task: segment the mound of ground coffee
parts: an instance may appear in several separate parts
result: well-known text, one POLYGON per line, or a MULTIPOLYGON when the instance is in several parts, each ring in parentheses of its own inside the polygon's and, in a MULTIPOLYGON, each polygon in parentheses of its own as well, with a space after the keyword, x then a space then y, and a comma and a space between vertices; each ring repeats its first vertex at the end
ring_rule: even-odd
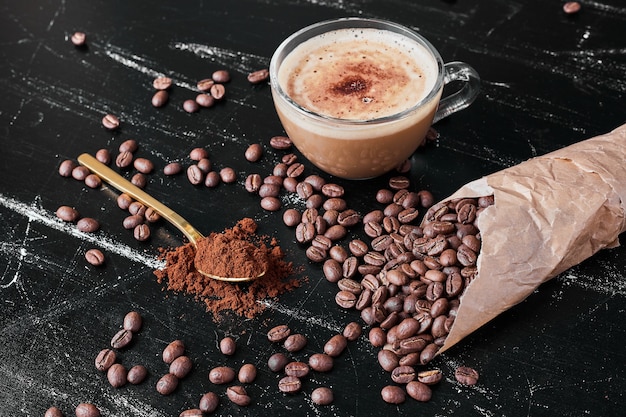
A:
POLYGON ((190 243, 171 249, 162 250, 161 256, 166 262, 164 269, 153 271, 159 283, 167 282, 167 289, 179 293, 191 295, 206 305, 207 311, 211 313, 216 321, 220 321, 220 312, 231 311, 242 317, 253 318, 265 309, 265 304, 258 301, 274 298, 300 286, 300 281, 292 275, 294 271, 293 264, 284 260, 285 254, 276 239, 256 234, 257 225, 251 218, 243 218, 234 227, 219 233, 214 232, 200 241, 197 249, 190 243), (265 270, 265 274, 249 282, 237 284, 215 280, 200 274, 195 267, 196 261, 199 268, 215 275, 229 277, 256 276, 265 270))

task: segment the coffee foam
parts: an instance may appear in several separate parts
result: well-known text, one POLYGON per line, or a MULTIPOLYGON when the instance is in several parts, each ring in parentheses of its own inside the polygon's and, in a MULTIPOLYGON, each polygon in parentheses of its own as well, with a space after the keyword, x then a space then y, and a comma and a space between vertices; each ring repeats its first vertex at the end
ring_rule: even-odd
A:
POLYGON ((335 30, 314 37, 297 46, 282 62, 278 74, 279 83, 288 96, 302 107, 322 115, 349 120, 370 120, 393 115, 416 105, 429 94, 436 82, 438 73, 437 62, 425 47, 402 35, 386 30, 360 28, 335 30))

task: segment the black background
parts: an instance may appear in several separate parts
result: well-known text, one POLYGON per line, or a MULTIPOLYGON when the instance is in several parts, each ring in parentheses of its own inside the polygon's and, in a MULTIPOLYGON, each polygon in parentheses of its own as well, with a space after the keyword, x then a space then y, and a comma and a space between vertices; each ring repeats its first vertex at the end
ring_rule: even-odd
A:
MULTIPOLYGON (((359 315, 334 305, 335 286, 324 280, 319 265, 309 264, 279 214, 265 212, 241 184, 248 173, 268 174, 282 154, 269 149, 268 138, 283 132, 273 108, 268 85, 251 86, 245 79, 248 72, 268 66, 273 49, 289 34, 315 21, 344 16, 378 17, 399 22, 425 35, 439 50, 445 61, 462 60, 474 66, 482 77, 482 93, 471 107, 437 124, 440 139, 413 155, 412 190, 429 189, 441 200, 466 182, 578 141, 610 131, 625 122, 626 62, 626 8, 621 0, 585 2, 579 14, 566 16, 559 1, 529 0, 443 1, 439 0, 249 1, 3 1, 0 9, 0 416, 41 415, 53 404, 71 415, 79 402, 94 402, 106 416, 172 416, 196 405, 202 393, 213 389, 224 398, 224 387, 212 386, 206 376, 212 366, 254 363, 261 369, 256 383, 248 388, 254 404, 243 409, 223 400, 217 415, 409 416, 621 416, 626 402, 625 248, 605 250, 539 288, 531 297, 485 326, 433 363, 447 374, 428 404, 408 400, 401 406, 385 405, 378 392, 390 379, 376 364, 376 350, 364 339, 351 343, 331 373, 309 376, 301 393, 287 397, 276 390, 278 377, 264 367, 268 356, 281 348, 269 345, 264 334, 271 325, 284 323, 309 336, 309 344, 299 358, 321 350, 325 340, 359 315), (149 157, 157 166, 147 189, 205 233, 222 230, 246 215, 260 222, 260 233, 277 236, 291 261, 306 268, 298 276, 309 278, 302 288, 284 295, 256 320, 227 316, 219 325, 190 297, 166 292, 152 274, 159 247, 180 245, 184 239, 174 227, 160 223, 147 243, 136 242, 120 223, 126 214, 115 206, 116 192, 107 187, 95 191, 74 180, 57 175, 60 161, 103 148, 114 150, 129 137, 140 142, 139 156, 149 157), (95 357, 120 327, 124 314, 135 309, 144 316, 144 326, 131 348, 119 353, 122 364, 144 363, 151 373, 142 385, 113 389, 92 365, 95 357), (191 186, 184 177, 166 178, 161 170, 168 161, 188 163, 187 154, 195 146, 207 147, 216 168, 231 166, 239 173, 238 183, 211 189, 191 186), (172 396, 162 397, 153 387, 166 368, 159 357, 164 346, 173 339, 183 339, 196 368, 172 396), (194 84, 217 69, 228 69, 232 76, 224 103, 193 115, 183 112, 181 101, 195 97, 194 84), (98 218, 103 229, 87 237, 56 220, 53 212, 61 205, 74 205, 83 215, 98 218), (162 73, 175 79, 169 104, 160 110, 151 107, 152 79, 162 73), (465 388, 454 381, 453 368, 464 363, 481 372, 480 384, 465 388), (313 406, 308 395, 319 384, 335 388, 335 404, 325 407, 313 406), (238 354, 228 359, 217 352, 217 341, 227 334, 238 339, 238 354), (95 269, 84 261, 84 252, 93 246, 104 249, 107 265, 95 269), (263 160, 253 165, 242 158, 245 148, 258 141, 267 149, 263 160), (105 131, 100 122, 105 113, 118 114, 123 124, 116 132, 105 131), (75 48, 68 39, 77 30, 87 32, 87 47, 75 48)), ((375 191, 387 184, 388 177, 352 183, 325 176, 346 186, 349 205, 363 213, 379 206, 372 203, 375 191)), ((284 199, 285 207, 301 205, 296 199, 284 199)), ((318 173, 308 164, 306 173, 318 173)))

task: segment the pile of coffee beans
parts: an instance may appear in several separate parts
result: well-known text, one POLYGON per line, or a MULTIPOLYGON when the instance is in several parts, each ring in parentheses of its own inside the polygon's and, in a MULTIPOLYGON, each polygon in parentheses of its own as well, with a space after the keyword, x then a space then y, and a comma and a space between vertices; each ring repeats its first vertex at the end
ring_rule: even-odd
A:
POLYGON ((162 353, 162 358, 164 363, 169 365, 168 372, 159 379, 156 384, 156 390, 162 395, 170 395, 177 389, 180 380, 185 378, 189 374, 193 367, 193 363, 189 357, 185 355, 185 343, 181 340, 177 339, 169 343, 164 349, 162 353))
POLYGON ((111 386, 115 388, 119 388, 129 383, 133 385, 137 385, 144 381, 148 373, 146 368, 142 365, 135 365, 128 370, 123 364, 117 362, 117 352, 128 347, 132 343, 134 335, 141 330, 143 324, 143 320, 140 314, 134 310, 125 315, 121 329, 112 337, 109 348, 102 349, 95 358, 95 366, 98 371, 105 372, 108 381, 111 386))

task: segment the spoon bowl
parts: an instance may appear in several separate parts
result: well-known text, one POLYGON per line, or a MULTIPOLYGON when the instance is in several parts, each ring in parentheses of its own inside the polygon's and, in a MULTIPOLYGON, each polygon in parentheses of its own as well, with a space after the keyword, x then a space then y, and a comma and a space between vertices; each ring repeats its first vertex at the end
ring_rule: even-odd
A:
MULTIPOLYGON (((174 211, 138 187, 104 164, 99 161, 90 154, 84 153, 77 158, 79 163, 87 168, 117 190, 125 193, 146 206, 150 207, 182 232, 192 245, 197 249, 199 240, 205 237, 186 220, 174 211)), ((256 276, 250 277, 224 277, 207 272, 196 268, 199 273, 210 278, 222 281, 231 282, 245 282, 253 280, 264 275, 266 271, 265 270, 256 276)))

